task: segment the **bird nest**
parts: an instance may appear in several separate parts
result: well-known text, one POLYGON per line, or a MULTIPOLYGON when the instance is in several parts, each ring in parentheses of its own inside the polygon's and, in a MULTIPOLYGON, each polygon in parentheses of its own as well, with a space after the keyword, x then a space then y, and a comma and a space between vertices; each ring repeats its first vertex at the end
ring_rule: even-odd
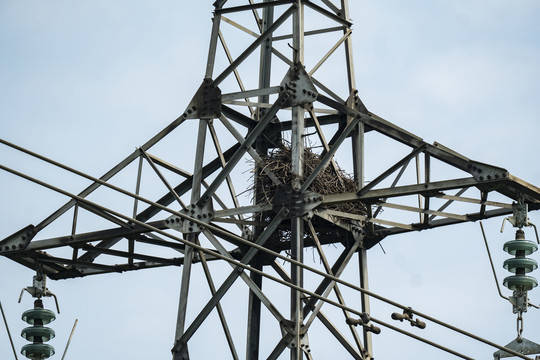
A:
MULTIPOLYGON (((272 203, 279 187, 266 172, 270 172, 284 184, 291 184, 294 177, 291 162, 291 146, 286 143, 278 147, 270 150, 268 154, 255 163, 253 195, 257 197, 257 203, 265 202, 272 203)), ((310 185, 308 190, 321 195, 339 194, 358 191, 358 186, 352 175, 347 173, 334 162, 330 162, 319 174, 310 185)), ((343 229, 339 228, 335 225, 318 217, 314 217, 312 222, 317 229, 317 234, 322 242, 336 242, 336 236, 342 236, 343 229), (326 241, 322 237, 334 237, 333 241, 326 241)), ((367 215, 366 205, 358 201, 352 201, 330 205, 318 205, 317 210, 326 209, 358 215, 367 215)), ((304 182, 307 178, 321 163, 323 155, 315 152, 313 147, 305 147, 303 161, 303 175, 299 183, 304 182)), ((290 239, 290 230, 286 226, 278 231, 281 243, 290 239)), ((257 215, 258 220, 268 224, 273 216, 271 210, 257 215)), ((305 239, 312 238, 312 233, 306 232, 305 239)))
MULTIPOLYGON (((258 202, 263 201, 272 203, 278 187, 265 171, 269 171, 279 180, 284 184, 291 184, 293 177, 291 161, 291 148, 289 144, 282 144, 280 147, 272 149, 267 156, 262 157, 255 165, 256 180, 255 185, 260 193, 258 196, 258 202)), ((322 195, 338 194, 359 191, 358 186, 352 175, 347 173, 337 165, 338 164, 334 162, 324 168, 314 180, 309 187, 309 191, 322 195)), ((314 152, 313 148, 307 147, 304 150, 303 167, 303 176, 299 183, 303 183, 312 172, 320 165, 323 156, 314 152)), ((353 214, 366 215, 366 206, 358 201, 325 206, 324 204, 320 208, 330 209, 353 214)), ((255 186, 251 191, 255 194, 255 186)))

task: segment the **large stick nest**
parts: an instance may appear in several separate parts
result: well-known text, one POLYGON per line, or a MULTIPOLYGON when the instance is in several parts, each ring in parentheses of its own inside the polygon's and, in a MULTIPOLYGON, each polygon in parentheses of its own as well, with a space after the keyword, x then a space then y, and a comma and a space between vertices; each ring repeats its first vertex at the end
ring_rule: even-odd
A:
MULTIPOLYGON (((252 190, 258 201, 272 203, 278 187, 264 171, 269 171, 284 184, 291 184, 293 178, 291 162, 291 148, 289 144, 283 144, 279 147, 273 149, 259 161, 255 163, 255 184, 252 190)), ((330 162, 319 174, 311 184, 308 190, 323 195, 337 194, 358 191, 358 186, 353 176, 347 173, 334 162, 330 162)), ((300 181, 302 184, 321 162, 323 155, 315 153, 313 148, 305 147, 303 163, 303 176, 300 181)), ((327 209, 359 215, 367 215, 366 205, 358 201, 330 205, 320 205, 317 209, 327 209)), ((342 230, 337 228, 337 226, 314 216, 313 222, 317 229, 317 234, 322 242, 335 242, 336 239, 325 241, 324 237, 336 237, 338 233, 342 234, 342 230)), ((258 215, 259 221, 266 223, 270 222, 272 215, 270 211, 258 215)), ((290 238, 290 231, 284 228, 279 231, 282 243, 290 238)), ((306 233, 306 238, 311 238, 312 234, 306 233)))
MULTIPOLYGON (((293 179, 291 160, 291 147, 287 143, 270 151, 268 155, 263 157, 256 164, 256 189, 262 193, 258 200, 266 201, 272 204, 277 187, 267 174, 263 171, 271 171, 283 184, 290 184, 293 179)), ((355 192, 359 191, 357 183, 352 176, 339 167, 336 162, 331 162, 314 180, 310 185, 309 190, 322 195, 337 194, 351 192, 355 192)), ((321 162, 322 155, 315 153, 312 148, 307 147, 304 149, 303 170, 303 176, 300 181, 302 184, 321 162)), ((330 209, 353 214, 366 215, 366 206, 357 201, 327 206, 321 206, 321 208, 330 209)))

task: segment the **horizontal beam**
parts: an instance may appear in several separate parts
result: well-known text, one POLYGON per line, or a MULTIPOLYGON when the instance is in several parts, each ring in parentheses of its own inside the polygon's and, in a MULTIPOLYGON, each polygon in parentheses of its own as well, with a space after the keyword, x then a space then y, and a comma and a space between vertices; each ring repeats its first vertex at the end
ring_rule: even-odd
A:
MULTIPOLYGON (((96 231, 92 232, 70 235, 46 239, 40 240, 32 240, 23 251, 39 251, 66 246, 72 246, 76 247, 80 244, 114 238, 127 238, 147 232, 151 231, 148 227, 138 226, 133 226, 132 230, 123 227, 96 231)), ((161 229, 166 229, 165 220, 158 221, 150 222, 146 225, 161 229)), ((4 253, 10 253, 8 250, 4 253)))
POLYGON ((478 181, 473 178, 458 179, 443 181, 392 187, 394 188, 373 189, 362 195, 354 193, 346 193, 330 195, 324 195, 322 203, 326 205, 355 201, 355 200, 368 203, 376 202, 380 199, 419 194, 425 196, 434 196, 441 191, 477 186, 483 184, 490 184, 501 183, 501 180, 492 180, 478 181))
POLYGON ((221 95, 221 99, 223 102, 233 100, 240 99, 244 99, 248 98, 261 96, 266 95, 270 95, 279 93, 281 87, 277 86, 272 87, 242 91, 233 93, 223 94, 221 95))
POLYGON ((221 14, 239 12, 246 11, 263 8, 276 6, 281 5, 285 5, 294 3, 296 1, 290 0, 277 0, 275 1, 262 3, 258 3, 247 5, 237 6, 226 8, 216 9, 215 12, 217 14, 221 14))
POLYGON ((352 26, 352 22, 348 21, 348 20, 317 5, 307 0, 303 0, 303 3, 307 6, 325 16, 332 20, 337 22, 345 26, 350 28, 352 26))
POLYGON ((462 215, 445 212, 409 206, 398 204, 389 203, 382 201, 375 203, 376 205, 384 207, 413 212, 424 214, 432 215, 464 221, 471 221, 474 219, 469 218, 468 215, 462 215))
POLYGON ((369 249, 381 241, 383 237, 405 233, 413 231, 417 231, 436 228, 439 227, 458 224, 466 222, 472 222, 480 220, 512 214, 512 209, 496 209, 487 211, 484 213, 471 213, 467 214, 468 221, 459 220, 454 218, 444 218, 431 221, 428 226, 422 223, 417 223, 411 224, 412 229, 410 230, 398 227, 382 229, 379 229, 380 237, 379 239, 371 238, 364 241, 364 245, 369 249))
POLYGON ((443 194, 442 194, 434 196, 437 198, 455 201, 462 202, 478 204, 480 205, 493 206, 501 208, 505 208, 512 209, 512 204, 503 203, 499 202, 483 200, 465 197, 449 195, 443 194))

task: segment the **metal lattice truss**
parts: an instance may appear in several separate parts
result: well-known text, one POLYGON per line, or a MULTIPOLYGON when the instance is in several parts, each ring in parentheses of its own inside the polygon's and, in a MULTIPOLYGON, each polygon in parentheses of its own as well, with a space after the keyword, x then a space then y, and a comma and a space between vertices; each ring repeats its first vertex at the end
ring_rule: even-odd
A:
MULTIPOLYGON (((540 208, 540 189, 513 176, 505 169, 473 161, 437 143, 433 145, 368 111, 359 98, 355 86, 350 37, 352 28, 345 0, 337 7, 330 1, 287 1, 239 2, 216 1, 205 79, 182 115, 98 179, 2 140, 3 144, 89 180, 91 185, 76 195, 0 164, 1 169, 35 182, 69 197, 69 201, 39 224, 28 226, 0 242, 0 254, 33 269, 40 267, 52 280, 169 266, 183 267, 174 359, 189 359, 188 343, 213 310, 217 311, 232 359, 240 358, 221 301, 240 277, 249 290, 248 308, 238 310, 247 314, 246 358, 277 358, 288 347, 295 359, 312 358, 307 333, 316 318, 353 359, 369 359, 372 355, 370 334, 377 331, 372 322, 393 327, 369 315, 369 296, 377 296, 367 291, 366 252, 386 236, 512 214, 512 202, 522 201, 532 210, 540 208), (360 190, 323 195, 311 188, 318 175, 328 167, 337 174, 349 172, 360 190), (192 269, 200 264, 211 292, 190 324, 187 319, 192 269), (285 182, 270 169, 260 166, 270 152, 286 143, 290 146, 291 181, 285 182), (360 263, 360 283, 355 285, 339 278, 355 255, 360 263), (280 189, 270 201, 255 184, 262 175, 280 189), (347 305, 342 286, 362 293, 361 309, 347 305), (336 324, 320 310, 323 302, 343 310, 336 324), (315 249, 320 267, 306 265, 302 256, 306 247, 315 249), (306 170, 303 165, 305 151, 316 153, 320 161, 314 169, 306 170), (265 278, 281 286, 281 295, 264 293, 261 286, 265 278), (341 210, 339 204, 365 204, 366 214, 356 214, 341 210), (277 321, 272 330, 261 327, 261 307, 277 321), (290 290, 289 316, 276 303, 290 290), (340 250, 334 258, 325 251, 324 244, 338 244, 340 250), (260 341, 273 342, 272 351, 262 354, 260 341), (222 276, 226 268, 217 264, 230 263, 233 269, 226 278, 222 276), (306 286, 303 279, 307 272, 316 279, 306 286), (339 164, 335 158, 352 159, 339 164), (365 320, 355 323, 350 316, 365 320)), ((444 350, 467 357, 435 344, 444 350)))

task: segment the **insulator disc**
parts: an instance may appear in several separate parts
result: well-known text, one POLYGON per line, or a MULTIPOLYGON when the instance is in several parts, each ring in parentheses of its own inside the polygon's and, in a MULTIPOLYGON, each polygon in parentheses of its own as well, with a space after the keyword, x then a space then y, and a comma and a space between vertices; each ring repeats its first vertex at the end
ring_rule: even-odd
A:
POLYGON ((35 341, 35 337, 41 337, 43 343, 44 342, 48 341, 51 339, 55 337, 55 331, 52 329, 48 327, 36 326, 32 327, 30 327, 24 328, 21 332, 21 336, 27 340, 30 341, 34 342, 35 341))
POLYGON ((20 353, 30 359, 46 359, 55 354, 54 347, 48 344, 41 344, 28 344, 23 346, 20 353))
POLYGON ((538 265, 536 261, 532 259, 528 258, 510 258, 505 261, 503 265, 505 269, 506 269, 511 272, 515 273, 517 268, 524 269, 525 273, 529 273, 534 270, 538 268, 538 265))
POLYGON ((527 291, 532 289, 538 285, 537 281, 534 277, 523 275, 514 275, 508 277, 504 279, 503 285, 512 290, 517 290, 521 289, 527 291))
POLYGON ((505 243, 503 249, 505 251, 512 255, 515 255, 517 251, 521 250, 525 252, 525 255, 529 255, 536 251, 537 251, 538 247, 536 243, 532 241, 528 240, 512 240, 505 243))
POLYGON ((53 311, 46 309, 34 308, 36 309, 32 309, 25 311, 22 315, 22 320, 26 322, 31 325, 34 325, 34 320, 36 320, 40 319, 43 321, 43 325, 49 324, 51 322, 55 320, 55 315, 53 311))

